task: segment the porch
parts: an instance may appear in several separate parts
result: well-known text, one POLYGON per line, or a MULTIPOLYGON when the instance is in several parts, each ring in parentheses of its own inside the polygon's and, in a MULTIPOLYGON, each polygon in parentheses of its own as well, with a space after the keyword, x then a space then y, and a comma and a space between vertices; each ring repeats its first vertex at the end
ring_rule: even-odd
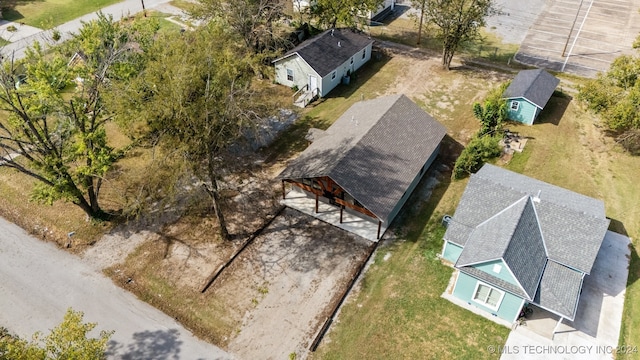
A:
POLYGON ((369 240, 376 242, 378 241, 378 233, 381 238, 387 228, 372 218, 367 218, 364 214, 360 214, 355 211, 346 208, 341 211, 340 207, 328 203, 324 198, 320 197, 318 203, 318 208, 316 213, 316 200, 308 195, 301 189, 293 187, 285 196, 281 203, 286 206, 290 207, 312 216, 320 220, 357 235, 369 240))

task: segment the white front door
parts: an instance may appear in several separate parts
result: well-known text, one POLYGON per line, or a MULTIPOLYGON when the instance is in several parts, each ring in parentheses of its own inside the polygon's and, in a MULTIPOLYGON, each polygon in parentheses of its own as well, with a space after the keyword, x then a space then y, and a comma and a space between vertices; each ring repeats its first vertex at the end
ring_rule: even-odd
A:
POLYGON ((309 91, 314 91, 317 87, 317 78, 313 75, 310 74, 309 77, 308 86, 309 84, 309 91))

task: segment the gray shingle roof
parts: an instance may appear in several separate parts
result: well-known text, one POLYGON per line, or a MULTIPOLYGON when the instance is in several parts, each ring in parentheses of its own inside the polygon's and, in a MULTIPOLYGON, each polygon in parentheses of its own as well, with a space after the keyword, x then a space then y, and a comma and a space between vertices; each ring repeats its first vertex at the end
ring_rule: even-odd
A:
POLYGON ((569 318, 573 319, 579 296, 583 273, 589 275, 609 224, 604 212, 604 205, 601 201, 491 165, 487 164, 477 173, 472 175, 444 236, 446 240, 464 247, 455 267, 489 283, 527 299, 532 299, 543 307, 569 318), (483 275, 481 270, 468 270, 471 265, 496 259, 499 254, 520 284, 518 292, 513 292, 506 288, 503 280, 496 281, 491 274, 483 275))
POLYGON ((447 130, 428 114, 404 95, 391 95, 354 104, 330 127, 325 131, 325 135, 314 142, 280 174, 278 178, 309 178, 327 176, 332 179, 366 208, 385 221, 428 159, 438 147, 447 130))
POLYGON ((522 298, 528 297, 521 287, 512 284, 495 276, 473 267, 469 266, 465 266, 458 269, 462 272, 472 276, 486 283, 496 287, 502 290, 507 291, 518 296, 522 298))
POLYGON ((511 272, 529 300, 533 299, 546 261, 546 253, 543 239, 531 197, 524 197, 518 201, 479 225, 472 232, 456 264, 457 267, 464 266, 486 262, 491 260, 502 259, 511 272))
POLYGON ((330 29, 310 39, 305 41, 293 49, 289 51, 281 58, 274 61, 275 62, 296 53, 302 58, 323 78, 369 45, 373 43, 372 39, 364 34, 355 32, 350 29, 330 29))
POLYGON ((570 320, 574 320, 583 280, 582 273, 578 272, 549 260, 548 262, 535 297, 534 302, 544 308, 555 312, 566 317, 570 320))
POLYGON ((536 69, 534 70, 523 70, 518 73, 504 93, 502 98, 518 98, 522 97, 526 99, 537 106, 542 109, 546 104, 552 95, 559 82, 557 78, 542 69, 536 69))
POLYGON ((450 224, 445 234, 445 239, 464 247, 472 231, 480 224, 525 196, 537 197, 541 200, 534 203, 549 258, 555 261, 588 274, 590 272, 610 221, 604 216, 604 202, 486 163, 478 173, 472 175, 460 201, 450 224))

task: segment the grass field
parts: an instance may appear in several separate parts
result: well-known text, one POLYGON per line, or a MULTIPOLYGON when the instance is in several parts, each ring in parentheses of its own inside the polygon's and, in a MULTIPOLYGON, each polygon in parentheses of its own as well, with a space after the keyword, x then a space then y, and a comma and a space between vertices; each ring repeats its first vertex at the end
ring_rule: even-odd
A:
MULTIPOLYGON (((413 20, 402 18, 397 18, 392 21, 379 26, 373 26, 369 28, 372 35, 378 38, 404 44, 409 46, 423 48, 437 53, 441 53, 442 47, 440 40, 429 36, 429 34, 435 32, 427 27, 423 30, 423 36, 419 45, 417 43, 417 28, 413 20)), ((511 63, 511 59, 518 50, 518 45, 514 44, 504 44, 494 33, 482 30, 480 34, 480 40, 473 43, 462 44, 456 53, 457 56, 461 56, 467 58, 485 60, 495 64, 507 65, 511 63)))
POLYGON ((84 15, 98 10, 104 7, 122 1, 120 0, 42 0, 40 1, 21 1, 13 8, 3 10, 3 18, 9 21, 20 22, 32 26, 44 29, 49 29, 84 15))
MULTIPOLYGON (((465 180, 441 184, 424 210, 404 215, 403 224, 411 229, 400 241, 380 250, 374 264, 364 277, 361 289, 343 308, 337 322, 314 358, 340 359, 345 358, 467 358, 471 359, 496 357, 484 351, 488 345, 502 345, 508 330, 458 308, 439 297, 446 287, 452 270, 434 259, 442 245, 442 229, 438 224, 443 214, 451 214, 466 184, 465 180), (380 259, 388 253, 392 256, 386 261, 380 259)), ((640 167, 640 158, 628 155, 609 139, 602 136, 595 118, 585 112, 570 96, 564 97, 554 96, 535 126, 526 126, 512 123, 507 126, 530 138, 524 152, 516 155, 506 167, 538 179, 600 199, 605 202, 607 215, 613 219, 611 229, 630 236, 636 243, 640 233, 640 209, 634 204, 640 196, 640 191, 633 181, 636 172, 640 167)), ((640 293, 638 255, 633 249, 620 344, 640 344, 640 307, 632 300, 640 293)))

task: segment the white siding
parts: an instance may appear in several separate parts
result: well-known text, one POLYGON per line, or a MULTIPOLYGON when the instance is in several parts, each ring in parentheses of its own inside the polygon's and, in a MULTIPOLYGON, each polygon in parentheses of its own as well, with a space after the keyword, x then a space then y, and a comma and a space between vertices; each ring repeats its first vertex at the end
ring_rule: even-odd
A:
POLYGON ((359 51, 353 55, 353 65, 351 62, 351 58, 335 69, 336 75, 332 80, 332 71, 321 79, 313 69, 300 57, 296 54, 280 60, 275 63, 275 82, 290 87, 296 86, 301 88, 308 84, 309 73, 317 77, 317 81, 320 97, 324 97, 342 81, 342 77, 346 75, 349 70, 355 71, 361 67, 371 59, 372 47, 370 43, 367 47, 359 51), (294 74, 294 80, 290 82, 287 78, 287 69, 291 69, 294 74))
POLYGON ((311 74, 317 77, 318 81, 317 82, 321 93, 322 91, 322 83, 319 76, 317 74, 305 61, 296 54, 295 54, 284 59, 277 61, 275 65, 275 81, 280 84, 291 87, 296 86, 301 88, 308 84, 309 75, 311 74), (287 79, 287 69, 292 69, 294 77, 292 82, 287 79))
POLYGON ((367 47, 353 55, 353 64, 351 64, 351 58, 335 69, 336 73, 335 79, 332 79, 332 72, 323 78, 322 81, 320 96, 324 97, 342 81, 342 77, 346 76, 347 73, 350 69, 352 73, 361 67, 371 59, 372 45, 370 43, 367 47), (365 51, 363 59, 363 51, 365 51))
POLYGON ((370 19, 374 18, 377 15, 381 13, 388 8, 390 8, 390 10, 393 10, 395 6, 395 1, 397 0, 384 0, 380 7, 379 7, 377 11, 374 11, 370 13, 370 19))

